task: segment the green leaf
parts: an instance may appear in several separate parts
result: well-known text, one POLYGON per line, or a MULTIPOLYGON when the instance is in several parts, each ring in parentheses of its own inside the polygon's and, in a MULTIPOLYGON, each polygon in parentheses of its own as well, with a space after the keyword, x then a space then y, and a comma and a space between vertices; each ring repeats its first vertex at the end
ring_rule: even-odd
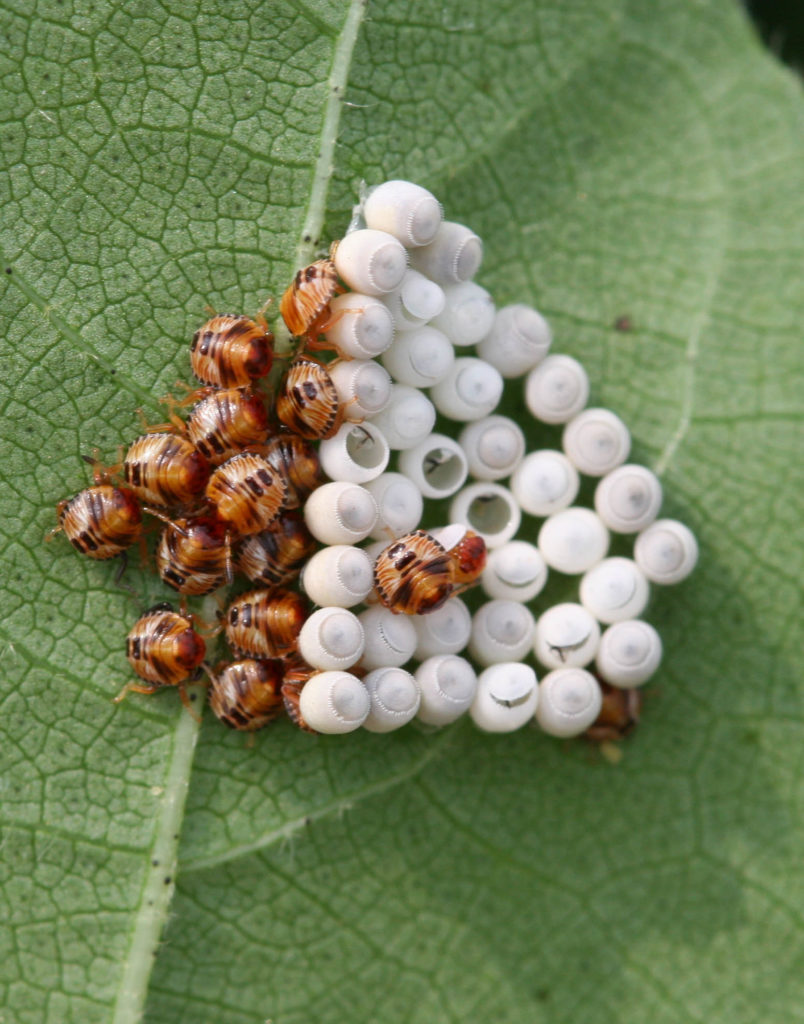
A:
MULTIPOLYGON (((517 0, 501 3, 299 2, 115 3, 6 4, 2 17, 2 346, 3 736, 0 1019, 22 1023, 106 1022, 147 1024, 442 1021, 781 1024, 802 1017, 800 596, 801 408, 795 392, 802 313, 802 109, 799 83, 763 52, 737 8, 724 0, 552 4, 517 0), (312 738, 280 722, 248 745, 207 717, 200 731, 171 694, 109 703, 129 674, 121 641, 141 608, 165 595, 147 571, 131 566, 126 590, 114 584, 116 565, 82 562, 61 537, 44 545, 56 501, 85 485, 81 456, 97 446, 106 459, 138 430, 135 407, 159 417, 156 399, 188 374, 187 344, 207 305, 254 312, 316 248, 344 231, 359 183, 397 175, 420 181, 486 240, 482 281, 500 302, 533 301, 553 322, 556 350, 575 354, 590 370, 594 402, 614 408, 632 428, 635 458, 662 472, 668 513, 689 522, 701 540, 700 569, 681 587, 656 593, 649 614, 665 639, 666 661, 647 695, 643 722, 614 766, 580 743, 559 744, 528 730, 503 738, 478 734, 466 721, 444 731, 312 738)), ((512 383, 505 407, 524 420, 520 385, 512 383)), ((555 444, 559 433, 530 427, 531 445, 555 444)))

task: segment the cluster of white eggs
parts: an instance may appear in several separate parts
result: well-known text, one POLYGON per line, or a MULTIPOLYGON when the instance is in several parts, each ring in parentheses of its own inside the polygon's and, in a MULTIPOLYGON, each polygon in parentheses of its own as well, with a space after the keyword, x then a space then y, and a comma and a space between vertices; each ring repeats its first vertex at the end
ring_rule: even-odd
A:
POLYGON ((378 733, 398 728, 416 716, 424 723, 443 726, 468 711, 479 728, 494 732, 513 731, 534 719, 546 733, 562 737, 581 734, 595 722, 602 708, 601 686, 588 668, 594 661, 599 677, 616 688, 639 687, 657 670, 663 649, 655 628, 640 619, 649 599, 649 585, 678 583, 692 571, 698 556, 694 535, 681 522, 657 518, 662 500, 661 483, 650 470, 627 462, 631 438, 624 422, 608 409, 586 407, 590 384, 581 363, 567 355, 550 354, 551 330, 537 310, 517 303, 497 310, 490 294, 473 280, 482 260, 482 241, 468 227, 443 220, 440 203, 426 190, 410 182, 389 181, 367 192, 334 256, 337 273, 351 290, 334 299, 326 338, 341 356, 330 371, 346 410, 343 427, 320 446, 321 463, 332 482, 318 488, 305 504, 305 519, 312 534, 326 546, 310 559, 302 574, 302 587, 319 609, 310 616, 299 637, 299 653, 319 671, 302 689, 300 709, 305 721, 319 732, 346 732, 361 726, 378 733), (451 499, 448 527, 429 531, 450 551, 470 528, 484 539, 490 554, 480 584, 489 599, 473 616, 459 596, 427 615, 396 614, 372 600, 374 559, 390 543, 420 526, 424 499, 451 499), (524 432, 511 418, 494 414, 506 380, 526 375, 524 401, 536 421, 564 425, 561 451, 546 448, 527 453, 524 432), (543 590, 549 570, 580 575, 579 601, 549 607, 536 619, 526 604, 543 590), (607 557, 611 532, 636 535, 633 558, 607 557), (598 478, 593 510, 575 505, 581 474, 598 478), (517 538, 522 512, 545 519, 536 538, 517 538), (433 431, 438 414, 464 425, 456 439, 433 431), (532 654, 549 671, 541 680, 523 659, 532 654), (397 453, 397 471, 386 471, 392 451, 397 453), (362 680, 347 670, 355 666, 368 671, 362 680), (404 668, 412 658, 420 663, 412 674, 404 668))

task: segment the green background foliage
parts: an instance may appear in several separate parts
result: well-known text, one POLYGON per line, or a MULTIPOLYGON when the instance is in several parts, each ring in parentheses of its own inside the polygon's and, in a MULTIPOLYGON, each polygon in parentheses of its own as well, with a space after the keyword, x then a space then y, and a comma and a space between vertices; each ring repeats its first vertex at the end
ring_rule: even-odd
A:
MULTIPOLYGON (((147 997, 147 1024, 466 1021, 784 1024, 802 1017, 801 545, 800 404, 796 398, 802 314, 802 111, 799 85, 764 52, 738 10, 728 0, 446 2, 371 0, 350 59, 346 27, 362 8, 318 0, 167 3, 58 1, 2 5, 2 426, 2 839, 0 877, 0 1019, 17 1024, 134 1022, 147 997), (126 575, 132 592, 114 586, 115 565, 82 562, 61 538, 44 546, 56 500, 84 486, 82 455, 97 446, 106 459, 138 431, 134 408, 160 418, 156 399, 188 374, 187 344, 206 307, 251 312, 284 288, 294 267, 317 164, 326 171, 330 73, 348 81, 328 189, 322 243, 343 233, 359 182, 405 175, 433 189, 451 218, 468 222, 487 243, 481 279, 499 302, 534 302, 553 322, 556 349, 582 359, 593 382, 592 401, 615 409, 633 429, 634 457, 662 472, 668 513, 689 522, 702 542, 699 571, 679 589, 656 592, 648 616, 662 632, 667 658, 648 694, 644 720, 615 766, 581 743, 557 743, 529 729, 504 738, 478 734, 467 721, 436 734, 412 727, 390 736, 307 737, 282 721, 248 745, 207 717, 199 733, 171 694, 109 703, 128 674, 122 639, 141 608, 165 593, 135 564, 126 575), (626 314, 634 330, 613 329, 626 314)), ((530 424, 531 446, 555 445, 559 433, 530 424)), ((504 407, 521 415, 521 384, 510 383, 504 407)))

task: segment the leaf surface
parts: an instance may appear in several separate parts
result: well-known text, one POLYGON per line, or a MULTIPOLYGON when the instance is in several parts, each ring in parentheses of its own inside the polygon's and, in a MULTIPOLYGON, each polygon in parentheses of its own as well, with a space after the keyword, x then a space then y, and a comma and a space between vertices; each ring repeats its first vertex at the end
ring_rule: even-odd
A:
MULTIPOLYGON (((132 1024, 144 1006, 147 1024, 455 1021, 772 1024, 802 1019, 801 748, 801 417, 802 109, 799 85, 767 56, 731 3, 476 3, 334 3, 289 3, 5 5, 2 56, 2 341, 3 745, 2 943, 0 1001, 7 1021, 132 1024), (648 615, 664 637, 666 660, 647 696, 643 722, 615 766, 581 744, 557 744, 529 729, 507 737, 482 736, 464 721, 445 731, 311 738, 280 722, 250 746, 207 719, 199 731, 170 694, 109 704, 128 675, 122 640, 135 616, 165 592, 136 564, 117 588, 114 565, 82 562, 61 538, 44 545, 56 501, 85 485, 80 455, 97 446, 105 459, 140 430, 133 409, 161 418, 156 399, 188 375, 187 344, 206 306, 252 312, 283 289, 298 261, 345 229, 361 178, 371 182, 406 176, 427 186, 486 242, 481 280, 499 302, 533 302, 552 320, 556 349, 582 359, 593 383, 592 402, 613 408, 632 428, 635 458, 661 471, 667 513, 690 523, 702 543, 699 571, 680 588, 656 591, 648 615)), ((505 410, 525 422, 520 384, 506 389, 505 410)), ((560 433, 530 425, 530 446, 556 445, 560 433)), ((535 611, 572 591, 553 582, 535 611)))

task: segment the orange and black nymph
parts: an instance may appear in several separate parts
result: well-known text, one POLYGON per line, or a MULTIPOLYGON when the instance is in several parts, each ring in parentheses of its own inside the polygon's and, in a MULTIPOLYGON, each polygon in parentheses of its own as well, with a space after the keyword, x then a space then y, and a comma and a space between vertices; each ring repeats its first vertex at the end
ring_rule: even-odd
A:
POLYGON ((209 593, 232 581, 233 575, 230 540, 226 524, 213 515, 202 515, 189 519, 180 519, 167 525, 163 531, 156 549, 155 558, 158 572, 163 581, 184 595, 201 595, 209 593))
POLYGON ((128 450, 123 462, 123 474, 126 483, 143 502, 160 507, 185 505, 194 502, 204 490, 209 479, 211 468, 207 460, 190 441, 170 433, 149 433, 137 438, 128 450))
POLYGON ((282 514, 268 529, 246 538, 241 545, 237 560, 238 568, 252 581, 274 587, 290 583, 301 571, 302 567, 315 550, 318 544, 307 528, 303 519, 298 512, 282 514))
POLYGON ((278 659, 242 659, 216 668, 209 693, 210 706, 215 715, 226 725, 237 730, 251 732, 261 729, 280 714, 284 709, 281 689, 285 668, 284 662, 278 659))
POLYGON ((452 559, 442 545, 426 532, 419 530, 399 538, 381 552, 375 561, 374 570, 375 590, 381 603, 392 611, 407 614, 426 614, 442 606, 454 591, 454 571, 452 559))
POLYGON ((237 656, 250 656, 260 658, 277 658, 288 654, 295 649, 299 633, 309 614, 309 603, 298 593, 285 589, 262 590, 258 589, 242 594, 232 601, 225 615, 225 631, 227 640, 237 656))
POLYGON ((332 242, 329 256, 299 270, 284 294, 280 303, 280 312, 291 335, 315 341, 318 334, 325 330, 331 314, 329 304, 332 299, 340 290, 334 257, 338 242, 332 242))
POLYGON ((276 415, 283 425, 301 437, 310 440, 327 439, 335 434, 343 422, 343 406, 333 381, 325 366, 309 356, 300 355, 295 358, 288 369, 276 398, 276 415))
POLYGON ((288 486, 284 478, 270 464, 265 458, 258 454, 242 453, 226 461, 212 473, 206 491, 206 497, 218 518, 226 524, 234 537, 242 537, 257 533, 269 527, 284 508, 287 500, 288 486))
POLYGON ((274 338, 262 316, 254 320, 242 315, 222 314, 215 316, 195 332, 191 345, 191 364, 193 372, 200 381, 214 387, 227 388, 247 385, 269 373, 272 365, 274 338))
POLYGON ((190 704, 184 685, 202 663, 206 652, 205 641, 195 630, 190 616, 175 612, 169 604, 162 603, 151 608, 140 617, 129 632, 126 645, 126 655, 133 670, 147 685, 128 683, 113 701, 117 704, 130 691, 146 694, 152 694, 168 686, 177 686, 183 703, 190 709, 190 704))
POLYGON ((48 535, 48 539, 57 532, 63 531, 70 542, 79 552, 94 560, 106 560, 121 554, 139 539, 142 533, 142 511, 134 492, 127 488, 114 486, 108 483, 98 483, 59 503, 57 509, 59 525, 48 535))
POLYGON ((453 565, 453 575, 455 586, 455 594, 463 591, 479 581, 487 562, 487 549, 484 539, 472 530, 467 530, 461 540, 449 550, 449 555, 453 565))
POLYGON ((323 481, 323 474, 319 457, 317 451, 309 441, 287 430, 283 430, 268 440, 261 452, 268 461, 285 479, 288 485, 287 509, 297 508, 323 481))
POLYGON ((214 390, 194 406, 186 422, 185 429, 189 439, 213 466, 217 466, 232 456, 246 449, 263 444, 269 435, 268 413, 262 396, 249 387, 214 390))

